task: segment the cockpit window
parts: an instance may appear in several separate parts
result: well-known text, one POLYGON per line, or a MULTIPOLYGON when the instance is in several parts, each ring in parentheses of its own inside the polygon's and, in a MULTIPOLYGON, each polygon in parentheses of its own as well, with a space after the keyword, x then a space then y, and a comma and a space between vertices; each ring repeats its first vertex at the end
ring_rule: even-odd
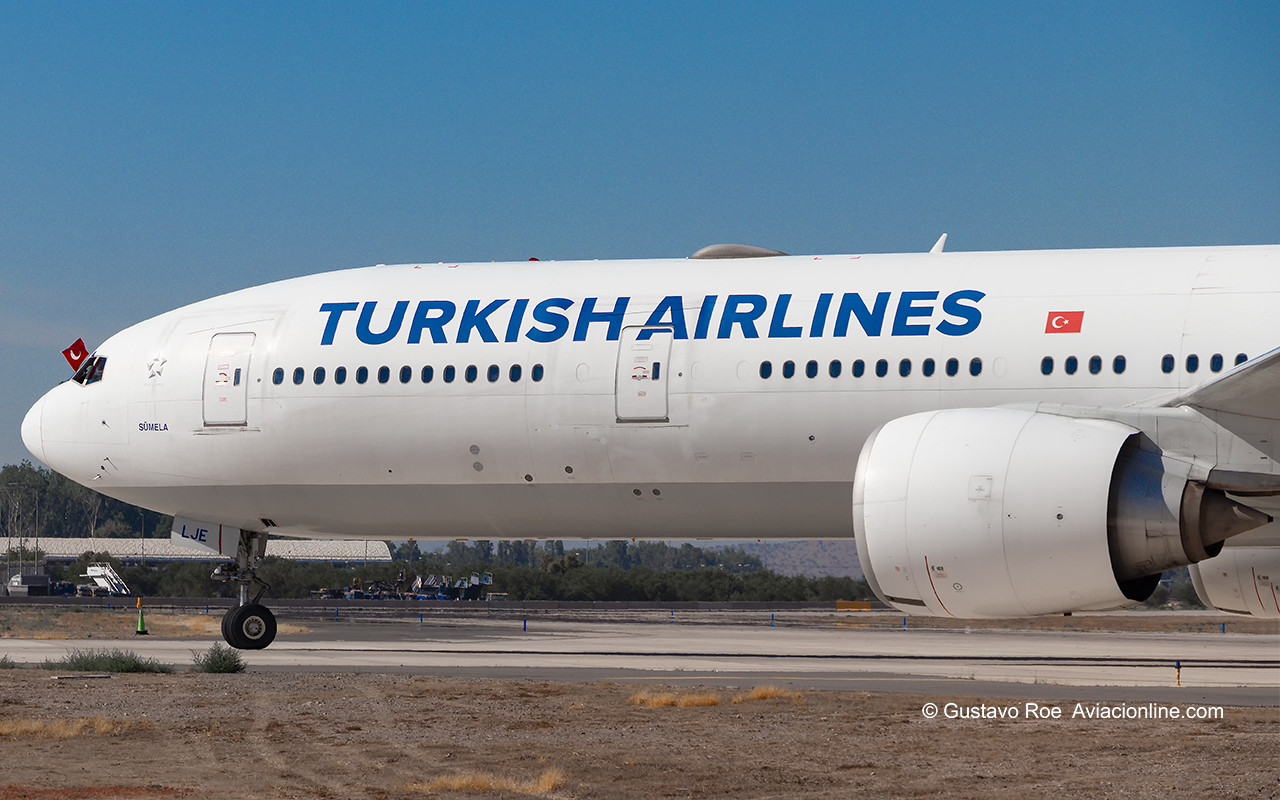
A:
POLYGON ((73 377, 73 380, 79 384, 86 385, 98 382, 102 379, 105 371, 106 357, 100 357, 93 355, 86 359, 82 364, 73 377))

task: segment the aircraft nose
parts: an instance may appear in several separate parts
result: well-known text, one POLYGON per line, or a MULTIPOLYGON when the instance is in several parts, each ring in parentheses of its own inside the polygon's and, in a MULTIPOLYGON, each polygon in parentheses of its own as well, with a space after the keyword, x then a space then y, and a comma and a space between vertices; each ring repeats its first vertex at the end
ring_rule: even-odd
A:
POLYGON ((42 418, 47 395, 35 403, 27 413, 21 427, 21 434, 24 445, 41 462, 45 461, 42 433, 42 418))

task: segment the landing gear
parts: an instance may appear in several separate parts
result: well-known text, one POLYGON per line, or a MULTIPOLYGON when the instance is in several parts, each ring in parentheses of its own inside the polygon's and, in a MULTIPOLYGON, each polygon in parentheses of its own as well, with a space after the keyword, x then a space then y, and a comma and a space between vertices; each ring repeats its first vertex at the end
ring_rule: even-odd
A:
POLYGON ((234 581, 239 584, 239 605, 229 610, 222 620, 222 635, 227 644, 236 649, 263 649, 270 645, 277 633, 277 624, 271 611, 259 602, 270 586, 257 577, 256 570, 265 554, 267 535, 259 532, 241 531, 235 565, 219 565, 211 577, 216 580, 234 581), (250 585, 260 587, 251 602, 249 598, 250 585))

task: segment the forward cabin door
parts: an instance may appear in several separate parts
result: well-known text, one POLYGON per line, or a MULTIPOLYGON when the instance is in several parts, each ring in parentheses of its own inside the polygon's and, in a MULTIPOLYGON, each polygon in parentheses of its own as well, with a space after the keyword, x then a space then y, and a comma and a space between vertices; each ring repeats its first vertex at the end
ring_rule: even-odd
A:
POLYGON ((618 422, 668 422, 668 367, 673 335, 672 328, 629 327, 622 330, 616 376, 616 413, 618 422))
POLYGON ((204 376, 203 397, 203 413, 205 426, 230 426, 247 424, 247 393, 250 360, 255 339, 255 333, 220 333, 214 335, 211 340, 204 376))

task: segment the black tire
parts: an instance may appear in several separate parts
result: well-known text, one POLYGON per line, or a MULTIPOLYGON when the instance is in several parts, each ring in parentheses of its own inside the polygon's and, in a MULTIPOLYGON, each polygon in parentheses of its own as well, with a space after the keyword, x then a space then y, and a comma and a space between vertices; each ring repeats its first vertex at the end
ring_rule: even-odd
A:
POLYGON ((238 649, 251 650, 263 649, 270 645, 274 639, 277 631, 276 621, 271 611, 264 606, 256 604, 248 604, 233 609, 225 619, 226 633, 224 637, 230 646, 238 649))
POLYGON ((230 645, 234 647, 230 625, 230 620, 236 609, 235 607, 231 607, 224 615, 221 622, 221 630, 224 640, 230 645))

